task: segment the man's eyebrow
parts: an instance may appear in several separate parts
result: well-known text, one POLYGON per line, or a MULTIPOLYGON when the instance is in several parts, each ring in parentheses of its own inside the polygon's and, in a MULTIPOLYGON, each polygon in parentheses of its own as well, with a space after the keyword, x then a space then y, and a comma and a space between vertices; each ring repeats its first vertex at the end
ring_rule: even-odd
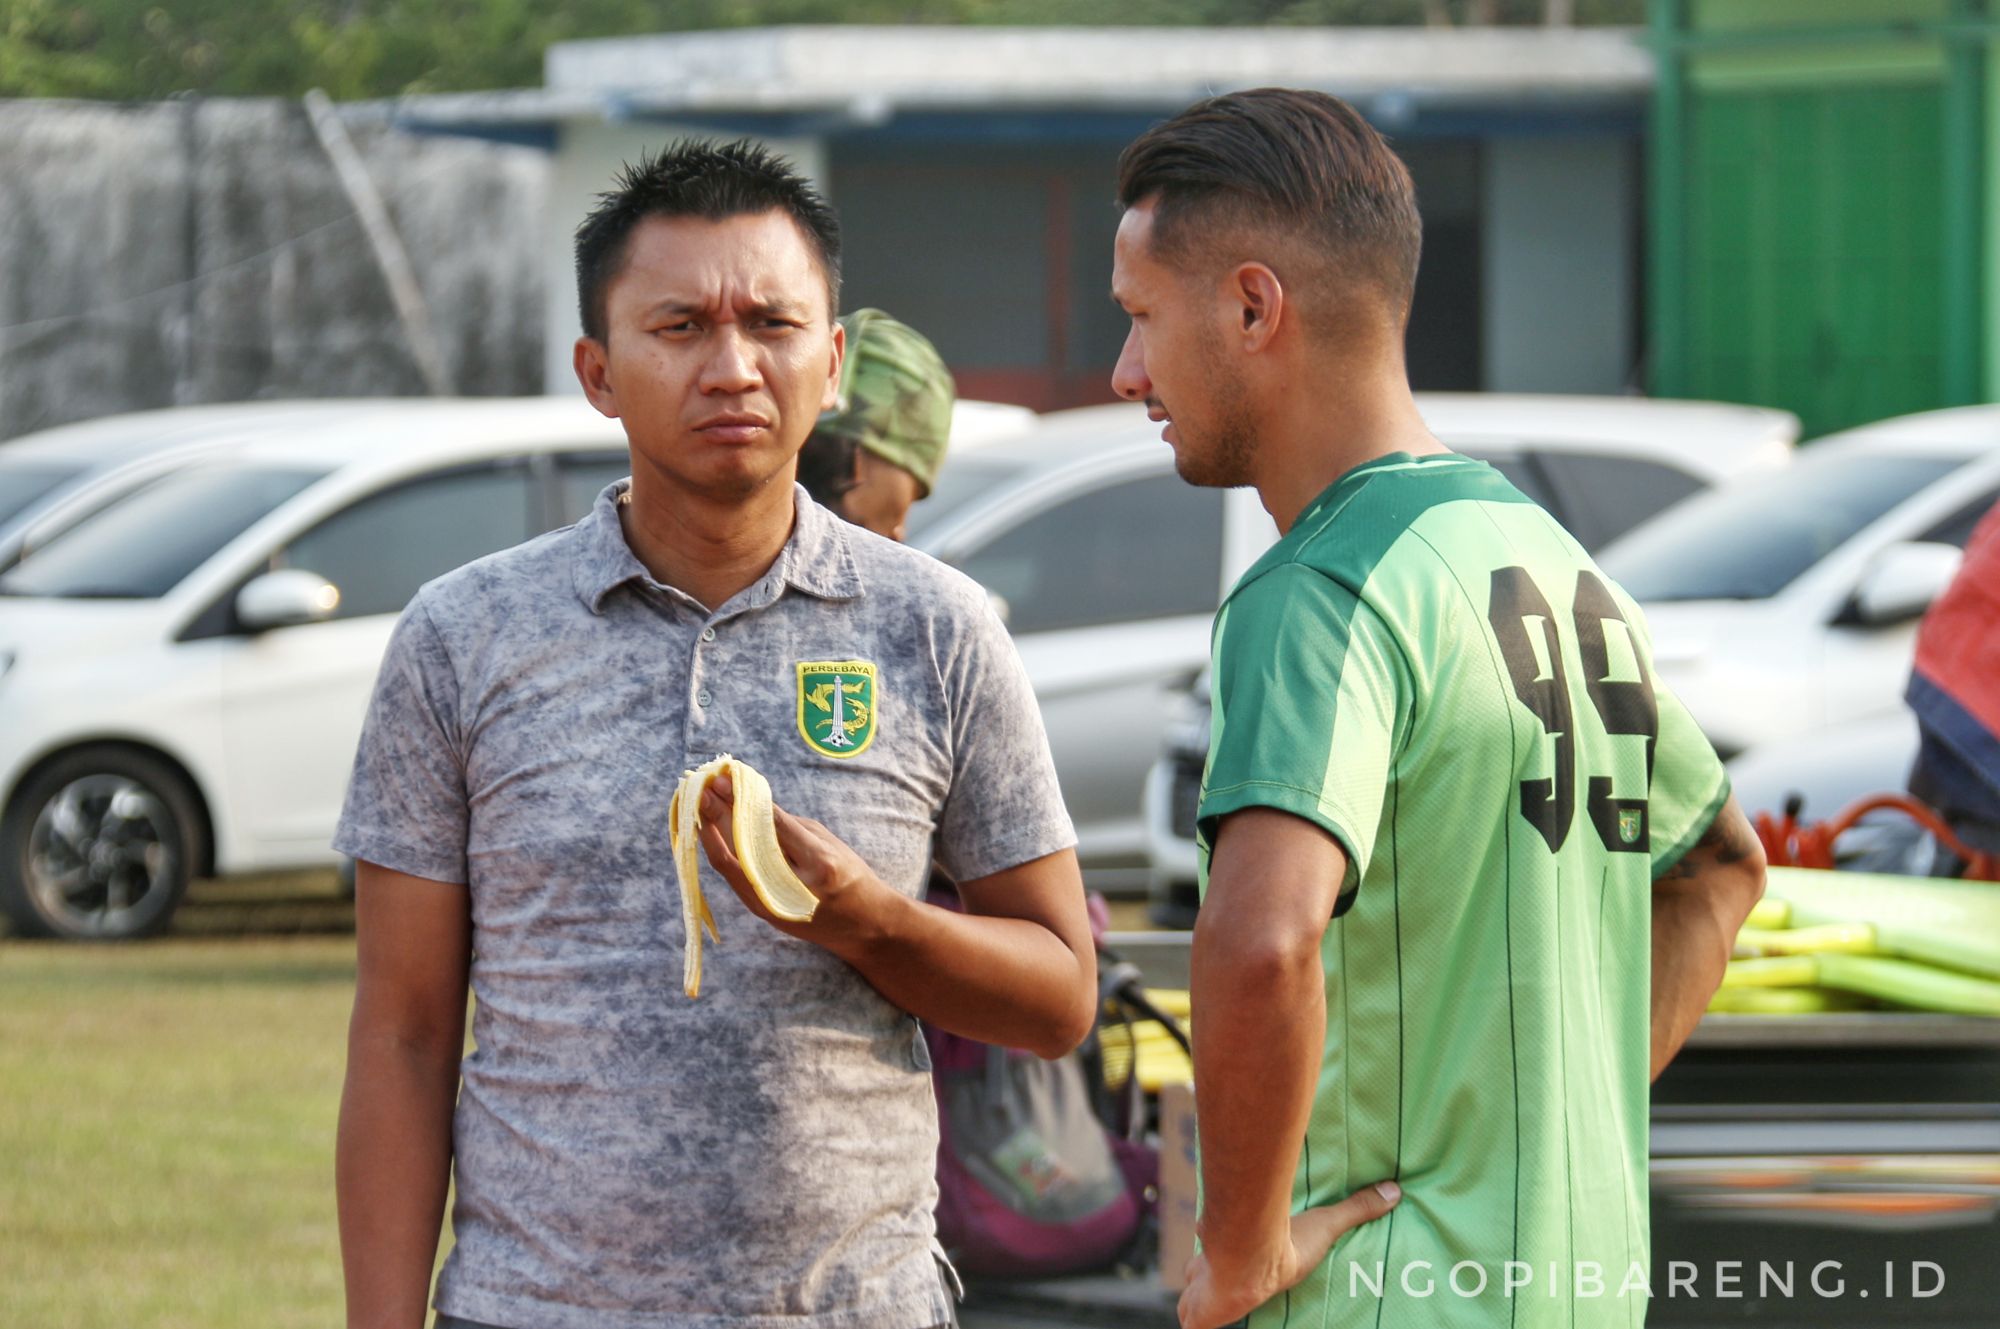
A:
POLYGON ((781 315, 789 317, 802 318, 805 314, 805 306, 799 302, 779 299, 752 302, 745 311, 753 315, 781 315))
MULTIPOLYGON (((646 312, 649 317, 664 315, 694 315, 711 313, 715 307, 714 301, 681 297, 668 297, 650 306, 646 312)), ((751 317, 776 315, 804 319, 806 307, 803 303, 781 299, 754 301, 744 307, 744 313, 751 317)))

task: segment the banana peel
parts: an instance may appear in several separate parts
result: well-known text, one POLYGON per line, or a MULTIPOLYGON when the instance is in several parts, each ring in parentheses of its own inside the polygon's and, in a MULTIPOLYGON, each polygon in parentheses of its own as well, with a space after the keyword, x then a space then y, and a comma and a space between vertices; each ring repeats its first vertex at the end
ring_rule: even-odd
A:
POLYGON ((749 764, 725 754, 683 774, 669 805, 671 847, 680 888, 683 927, 685 935, 683 983, 686 996, 698 999, 702 974, 702 930, 719 945, 720 935, 699 881, 700 802, 710 783, 723 776, 731 781, 733 802, 730 832, 734 853, 760 903, 775 917, 798 924, 812 920, 819 900, 791 869, 776 838, 774 803, 768 781, 749 764))

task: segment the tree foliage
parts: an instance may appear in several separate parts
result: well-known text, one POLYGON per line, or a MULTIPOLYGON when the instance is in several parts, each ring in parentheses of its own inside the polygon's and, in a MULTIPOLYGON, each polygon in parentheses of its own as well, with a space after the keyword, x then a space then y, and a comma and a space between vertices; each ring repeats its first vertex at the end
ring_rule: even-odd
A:
POLYGON ((542 52, 552 42, 588 37, 784 24, 1199 25, 1641 22, 1645 0, 557 0, 171 0, 0 0, 0 96, 147 99, 182 93, 295 96, 317 85, 338 99, 540 85, 542 52))

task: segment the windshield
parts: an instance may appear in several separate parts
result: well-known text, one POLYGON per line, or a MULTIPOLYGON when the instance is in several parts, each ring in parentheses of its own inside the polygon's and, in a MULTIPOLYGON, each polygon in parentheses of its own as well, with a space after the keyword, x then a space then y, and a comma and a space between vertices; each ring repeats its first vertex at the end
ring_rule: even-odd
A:
POLYGON ((212 466, 179 471, 137 489, 84 518, 35 549, 0 580, 0 594, 52 598, 158 598, 260 518, 325 474, 323 470, 286 467, 212 466))
POLYGON ((1753 600, 1773 597, 1869 524, 1906 499, 1963 464, 1960 458, 1856 452, 1812 453, 1809 447, 1793 465, 1695 496, 1641 526, 1603 552, 1599 563, 1637 601, 1753 600))
POLYGON ((994 458, 948 459, 942 467, 930 494, 910 508, 905 539, 914 542, 924 533, 971 500, 990 489, 1017 476, 1025 469, 1022 463, 994 458))
POLYGON ((49 462, 0 462, 0 525, 5 523, 65 483, 83 474, 86 468, 80 465, 49 462))

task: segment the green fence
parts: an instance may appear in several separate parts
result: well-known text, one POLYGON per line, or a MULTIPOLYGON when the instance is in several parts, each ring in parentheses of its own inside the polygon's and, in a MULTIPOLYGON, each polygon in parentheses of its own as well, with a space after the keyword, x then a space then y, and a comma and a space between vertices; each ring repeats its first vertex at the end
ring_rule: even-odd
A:
POLYGON ((1654 0, 1652 37, 1661 63, 1652 140, 1650 338, 1653 391, 1660 395, 1721 398, 1791 408, 1813 435, 1895 414, 1993 399, 2000 382, 1995 362, 1994 218, 1995 63, 1988 55, 2000 33, 1985 0, 1654 0))

